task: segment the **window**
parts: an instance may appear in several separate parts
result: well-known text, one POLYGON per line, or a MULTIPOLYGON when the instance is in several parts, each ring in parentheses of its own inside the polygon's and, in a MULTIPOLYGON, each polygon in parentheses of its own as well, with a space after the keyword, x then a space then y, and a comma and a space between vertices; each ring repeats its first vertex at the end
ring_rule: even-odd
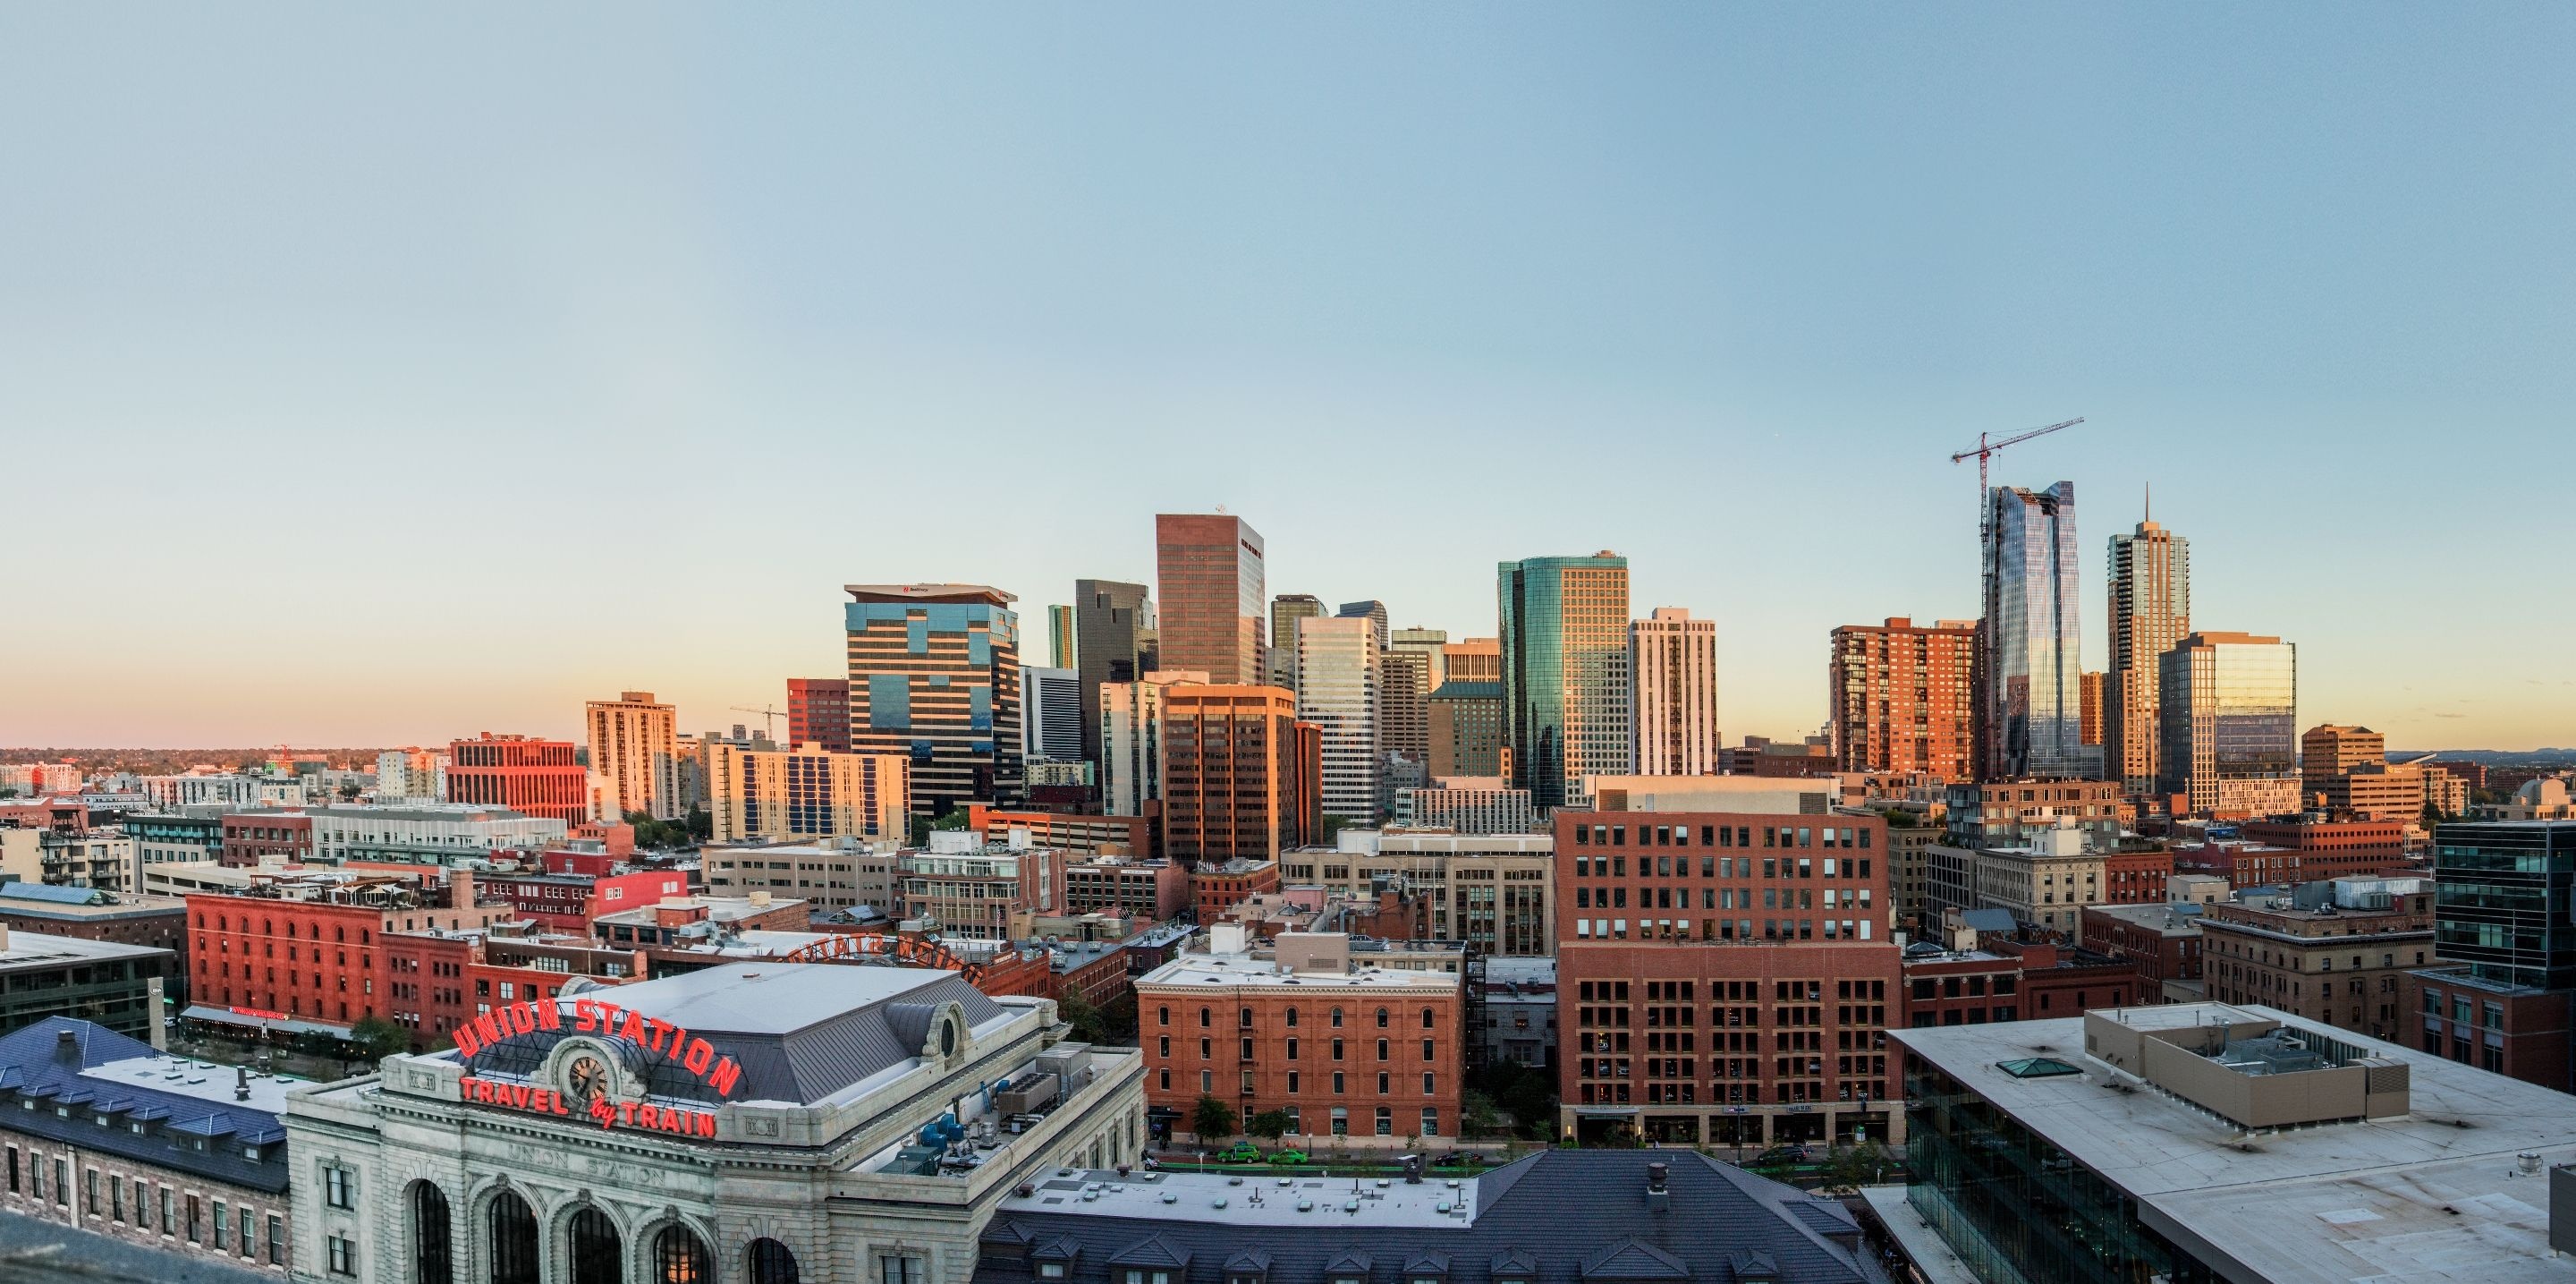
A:
POLYGON ((1420 1014, 1421 1027, 1427 1030, 1435 1028, 1435 1020, 1433 1008, 1423 1008, 1420 1014))
POLYGON ((414 1284, 452 1284, 452 1241, 448 1203, 442 1191, 432 1182, 420 1181, 413 1185, 412 1216, 414 1284))
MULTIPOLYGON (((266 1261, 273 1265, 284 1265, 286 1261, 282 1215, 270 1214, 265 1218, 266 1244, 266 1261)), ((165 1221, 167 1209, 167 1189, 163 1190, 165 1221)))
POLYGON ((345 1210, 354 1208, 354 1184, 352 1171, 338 1165, 325 1163, 323 1170, 325 1203, 328 1207, 345 1210))
MULTIPOLYGON (((748 1250, 748 1278, 745 1284, 799 1284, 797 1259, 782 1242, 772 1238, 762 1238, 753 1241, 748 1250)), ((1049 1264, 1056 1266, 1060 1277, 1062 1264, 1049 1264)))
POLYGON ((883 1254, 878 1257, 878 1284, 923 1284, 924 1273, 921 1259, 897 1254, 883 1254))
POLYGON ((704 1244, 687 1226, 671 1225, 659 1232, 654 1241, 656 1284, 705 1284, 711 1276, 709 1254, 704 1244))
POLYGON ((569 1228, 570 1284, 620 1284, 622 1277, 623 1244, 621 1234, 614 1222, 597 1206, 584 1206, 572 1216, 569 1228))
POLYGON ((219 1250, 229 1250, 230 1244, 227 1205, 223 1200, 215 1200, 212 1206, 212 1225, 213 1231, 212 1246, 219 1250))
POLYGON ((1387 1028, 1390 1023, 1390 1016, 1388 1008, 1380 1007, 1375 1012, 1376 1023, 1379 1028, 1387 1028))
POLYGON ((1375 1134, 1381 1136, 1392 1136, 1392 1113, 1390 1107, 1380 1106, 1375 1109, 1375 1134))
POLYGON ((345 1237, 332 1234, 326 1239, 328 1268, 331 1274, 354 1277, 354 1242, 345 1237))
POLYGON ((493 1200, 488 1213, 488 1231, 491 1245, 490 1284, 537 1284, 539 1276, 537 1226, 530 1206, 515 1191, 504 1191, 493 1200))
POLYGON ((1425 1107, 1421 1112, 1421 1121, 1420 1136, 1431 1137, 1440 1135, 1439 1128, 1439 1113, 1436 1107, 1425 1107))
POLYGON ((1336 1007, 1330 1011, 1330 1024, 1337 1029, 1344 1025, 1344 1014, 1342 1008, 1336 1007))

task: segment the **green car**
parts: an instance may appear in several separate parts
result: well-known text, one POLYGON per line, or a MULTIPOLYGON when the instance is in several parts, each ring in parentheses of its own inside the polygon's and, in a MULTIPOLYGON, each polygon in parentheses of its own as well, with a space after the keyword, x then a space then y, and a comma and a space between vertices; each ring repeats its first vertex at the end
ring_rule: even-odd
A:
POLYGON ((1274 1165, 1301 1165, 1308 1162, 1308 1156, 1302 1151, 1290 1149, 1277 1152, 1269 1157, 1268 1162, 1274 1165))
POLYGON ((1257 1148, 1249 1142, 1243 1142, 1223 1151, 1216 1153, 1213 1158, 1216 1163, 1258 1163, 1263 1158, 1257 1148))

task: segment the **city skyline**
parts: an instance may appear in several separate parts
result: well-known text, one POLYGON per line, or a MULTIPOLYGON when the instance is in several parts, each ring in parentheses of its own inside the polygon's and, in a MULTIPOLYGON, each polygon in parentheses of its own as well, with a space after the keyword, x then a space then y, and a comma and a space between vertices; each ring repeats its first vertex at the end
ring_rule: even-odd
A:
POLYGON ((1152 514, 1230 508, 1268 539, 1268 591, 1388 602, 1394 623, 1491 637, 1494 562, 1612 548, 1631 559, 1636 611, 1679 605, 1716 622, 1727 739, 1816 730, 1833 627, 1975 615, 1975 480, 1949 451, 2080 413, 2087 424, 2004 453, 1996 484, 2082 488, 2082 653, 2105 657, 2102 536, 2132 526, 2153 483, 2158 521, 2194 541, 2194 623, 2297 640, 2304 710, 2387 730, 2393 746, 2524 748, 2576 740, 2576 683, 2549 667, 2570 615, 2530 575, 2563 524, 2554 469, 2523 467, 2565 434, 2576 274, 2557 223, 2576 165, 2554 65, 2576 16, 2534 5, 2463 23, 2387 8, 2323 30, 2289 12, 1520 14, 1032 17, 1005 30, 957 14, 884 12, 768 26, 641 11, 619 30, 528 13, 502 39, 379 15, 180 14, 144 30, 80 9, 0 17, 0 104, 27 199, 1 209, 0 446, 13 461, 80 447, 91 473, 18 494, 19 583, 154 578, 149 604, 86 603, 0 634, 0 743, 71 746, 437 742, 483 730, 569 736, 583 701, 654 689, 697 731, 776 701, 783 678, 836 674, 835 588, 847 582, 978 581, 1018 594, 1033 625, 1083 577, 1155 583, 1152 514), (942 476, 961 442, 1057 476, 1013 493, 1011 521, 965 523, 942 476), (795 525, 755 559, 714 552, 709 522, 795 525), (1610 485, 1552 486, 1569 446, 1621 468, 1610 485), (797 505, 782 477, 852 477, 851 503, 797 505), (1393 487, 1356 465, 1408 456, 1432 464, 1393 487), (61 111, 101 95, 191 110, 61 111), (1746 542, 1718 528, 1759 521, 1796 535, 1746 542))

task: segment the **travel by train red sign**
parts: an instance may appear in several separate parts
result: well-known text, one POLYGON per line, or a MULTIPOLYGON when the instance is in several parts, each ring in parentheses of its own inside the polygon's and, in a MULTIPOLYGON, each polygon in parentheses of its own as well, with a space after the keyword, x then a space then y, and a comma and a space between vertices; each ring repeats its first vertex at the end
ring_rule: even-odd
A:
MULTIPOLYGON (((619 1042, 656 1056, 690 1074, 720 1096, 730 1096, 740 1083, 741 1065, 687 1030, 597 998, 571 999, 569 1015, 562 999, 525 1001, 483 1013, 453 1032, 460 1056, 469 1060, 498 1042, 518 1035, 565 1030, 619 1042)), ((564 1066, 566 1091, 469 1074, 459 1082, 465 1101, 561 1117, 584 1113, 604 1127, 621 1127, 683 1136, 714 1137, 715 1117, 707 1111, 613 1098, 611 1069, 596 1056, 580 1053, 564 1066)))

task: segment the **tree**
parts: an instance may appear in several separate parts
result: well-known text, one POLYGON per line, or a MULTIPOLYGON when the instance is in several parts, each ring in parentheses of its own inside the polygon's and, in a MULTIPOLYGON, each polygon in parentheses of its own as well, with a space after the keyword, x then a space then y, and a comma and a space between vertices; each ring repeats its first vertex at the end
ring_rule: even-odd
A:
POLYGON ((1256 1113, 1244 1124, 1244 1130, 1248 1135, 1274 1143, 1291 1131, 1293 1125, 1291 1117, 1285 1109, 1273 1109, 1256 1113))
POLYGON ((1828 1162, 1824 1185, 1830 1189, 1853 1189, 1870 1184, 1876 1180, 1885 1163, 1884 1153, 1875 1141, 1864 1141, 1857 1145, 1835 1149, 1828 1162))
POLYGON ((2449 819, 2434 800, 2427 799, 2420 817, 2420 823, 2428 831, 2449 819))
POLYGON ((1197 1102, 1192 1115, 1192 1132, 1202 1141, 1236 1135, 1238 1119, 1234 1109, 1213 1095, 1204 1095, 1197 1102))
POLYGON ((338 787, 338 796, 344 800, 354 800, 360 795, 360 788, 354 784, 344 784, 338 787))
POLYGON ((410 1034, 401 1027, 381 1017, 369 1017, 356 1022, 351 1028, 350 1047, 364 1059, 371 1061, 408 1051, 410 1044, 410 1034))
POLYGON ((1487 1093, 1470 1089, 1464 1095, 1462 1105, 1462 1134, 1471 1138, 1490 1136, 1502 1130, 1502 1120, 1492 1097, 1487 1093))
POLYGON ((1073 1038, 1082 1042, 1107 1045, 1112 1043, 1107 1022, 1101 1009, 1088 1002, 1078 994, 1067 994, 1058 1000, 1060 1017, 1072 1027, 1073 1038))
POLYGON ((702 807, 691 811, 686 820, 687 833, 692 840, 700 842, 712 841, 712 817, 710 812, 702 807))

